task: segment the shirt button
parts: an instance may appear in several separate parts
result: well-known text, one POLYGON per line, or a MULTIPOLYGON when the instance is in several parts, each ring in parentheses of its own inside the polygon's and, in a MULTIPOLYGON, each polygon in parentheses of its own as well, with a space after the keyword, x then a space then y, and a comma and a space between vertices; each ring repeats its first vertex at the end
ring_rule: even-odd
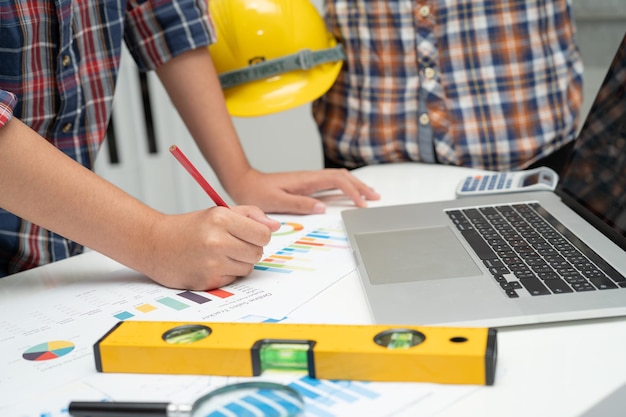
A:
POLYGON ((436 72, 433 68, 429 67, 424 70, 425 77, 428 79, 434 79, 436 72))
POLYGON ((70 64, 71 60, 70 56, 68 55, 64 55, 62 59, 62 63, 63 67, 67 67, 70 64))
POLYGON ((62 130, 63 133, 67 133, 70 132, 73 126, 72 123, 67 123, 63 125, 62 130))
POLYGON ((421 125, 425 125, 429 124, 430 120, 430 119, 428 115, 429 114, 423 113, 419 116, 419 122, 421 125))
POLYGON ((429 6, 425 5, 421 7, 420 7, 419 11, 420 15, 424 18, 428 17, 430 13, 430 9, 429 6))

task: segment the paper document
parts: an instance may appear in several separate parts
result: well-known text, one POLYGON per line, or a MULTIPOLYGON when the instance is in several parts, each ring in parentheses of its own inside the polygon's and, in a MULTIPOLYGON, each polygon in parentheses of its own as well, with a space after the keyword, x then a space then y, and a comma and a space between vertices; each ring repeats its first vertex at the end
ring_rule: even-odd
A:
MULTIPOLYGON (((108 401, 191 401, 212 389, 241 379, 222 377, 177 375, 100 374, 95 370, 93 344, 118 322, 124 320, 179 321, 234 321, 263 322, 280 321, 326 288, 356 270, 339 215, 314 216, 274 216, 283 223, 266 248, 264 256, 249 276, 223 288, 209 291, 184 291, 165 288, 127 268, 78 280, 52 276, 52 287, 15 298, 4 297, 0 322, 0 416, 5 417, 68 417, 67 406, 71 400, 108 401)), ((451 386, 443 388, 430 384, 375 383, 316 380, 302 375, 274 377, 270 379, 293 386, 306 398, 306 416, 322 417, 363 415, 384 416, 416 403, 426 416, 477 388, 472 386, 451 386)), ((3 280, 0 280, 0 294, 3 290, 3 280)))

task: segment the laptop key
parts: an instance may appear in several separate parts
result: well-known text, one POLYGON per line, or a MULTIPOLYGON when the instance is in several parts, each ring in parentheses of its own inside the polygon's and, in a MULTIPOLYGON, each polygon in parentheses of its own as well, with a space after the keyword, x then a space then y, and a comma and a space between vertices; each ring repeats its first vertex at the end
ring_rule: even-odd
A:
POLYGON ((596 290, 596 288, 586 281, 582 282, 579 282, 572 284, 573 289, 578 292, 588 291, 592 291, 596 290))
POLYGON ((612 271, 606 271, 608 272, 608 276, 615 282, 619 284, 624 283, 626 283, 626 278, 620 274, 616 272, 615 270, 613 275, 611 272, 612 271))
POLYGON ((540 279, 545 280, 552 280, 558 278, 560 279, 557 273, 552 271, 548 271, 550 272, 545 272, 537 273, 537 275, 540 279))
POLYGON ((565 293, 569 293, 573 292, 572 288, 564 281, 559 278, 550 279, 543 281, 550 289, 553 293, 558 294, 565 293))
POLYGON ((507 281, 506 277, 502 274, 497 274, 499 275, 493 275, 494 279, 499 283, 506 283, 507 281))
POLYGON ((510 289, 505 291, 507 296, 510 298, 519 298, 519 296, 515 289, 510 289))
POLYGON ((504 263, 501 260, 497 259, 487 259, 483 261, 484 265, 488 268, 500 268, 505 267, 504 263))
POLYGON ((534 277, 526 277, 519 280, 524 287, 530 294, 534 296, 551 294, 551 293, 542 282, 538 278, 534 277))
POLYGON ((593 277, 589 278, 589 279, 593 285, 597 288, 601 290, 606 289, 613 289, 618 287, 607 277, 605 276, 596 276, 598 277, 593 277))
POLYGON ((588 269, 590 270, 585 270, 581 271, 581 274, 585 277, 589 279, 594 278, 604 277, 604 276, 601 271, 600 271, 596 269, 588 269))
POLYGON ((502 289, 507 290, 513 289, 513 288, 511 284, 507 282, 500 282, 500 285, 502 289))
POLYGON ((473 230, 466 230, 461 232, 463 236, 481 260, 492 259, 497 259, 496 255, 489 245, 487 245, 480 235, 476 231, 472 229, 473 230))
POLYGON ((518 278, 531 278, 535 277, 535 275, 531 270, 526 267, 521 267, 513 270, 514 275, 518 278))

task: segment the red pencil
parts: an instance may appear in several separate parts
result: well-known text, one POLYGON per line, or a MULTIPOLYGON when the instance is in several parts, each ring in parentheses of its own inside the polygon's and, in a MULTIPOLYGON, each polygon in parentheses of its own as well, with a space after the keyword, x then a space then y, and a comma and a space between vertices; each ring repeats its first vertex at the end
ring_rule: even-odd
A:
POLYGON ((204 190, 215 203, 216 205, 229 208, 227 204, 219 195, 189 160, 176 145, 172 145, 169 149, 173 155, 204 190))

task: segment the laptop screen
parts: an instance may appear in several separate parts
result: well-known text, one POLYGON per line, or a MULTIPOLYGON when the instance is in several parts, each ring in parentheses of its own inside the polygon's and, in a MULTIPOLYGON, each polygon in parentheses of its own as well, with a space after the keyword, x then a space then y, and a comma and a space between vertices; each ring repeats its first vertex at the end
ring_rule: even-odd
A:
POLYGON ((557 191, 567 204, 586 218, 624 249, 626 249, 626 35, 625 35, 595 100, 583 127, 578 137, 569 163, 562 174, 557 191))

